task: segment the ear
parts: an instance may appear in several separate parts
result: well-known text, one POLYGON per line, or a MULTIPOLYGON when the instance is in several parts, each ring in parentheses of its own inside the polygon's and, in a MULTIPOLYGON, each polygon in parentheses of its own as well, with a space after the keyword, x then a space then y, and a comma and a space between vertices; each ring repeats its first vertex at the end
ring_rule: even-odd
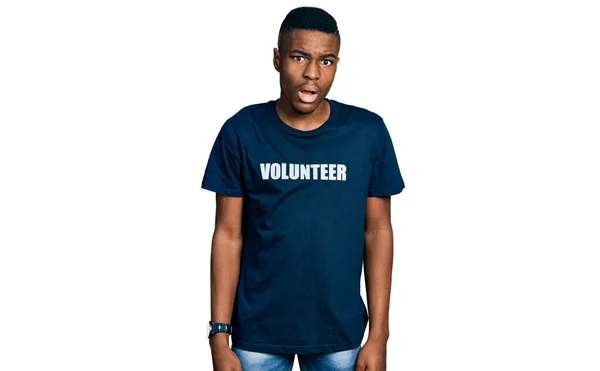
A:
POLYGON ((274 48, 273 51, 274 51, 273 62, 274 67, 276 70, 276 71, 280 72, 280 56, 279 52, 277 48, 274 48))

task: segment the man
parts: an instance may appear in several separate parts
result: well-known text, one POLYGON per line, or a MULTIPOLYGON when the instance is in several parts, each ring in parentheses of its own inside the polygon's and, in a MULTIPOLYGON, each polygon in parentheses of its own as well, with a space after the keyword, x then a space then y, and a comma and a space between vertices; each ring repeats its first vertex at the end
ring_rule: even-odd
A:
POLYGON ((222 126, 211 152, 202 184, 203 188, 216 192, 216 219, 211 258, 211 318, 209 334, 214 370, 290 371, 297 354, 301 370, 385 370, 393 249, 389 196, 402 192, 404 186, 390 137, 382 118, 370 111, 326 98, 334 79, 339 60, 340 38, 335 19, 321 8, 303 7, 292 10, 283 21, 273 59, 274 66, 280 76, 281 93, 279 99, 243 108, 222 126), (364 260, 369 315, 360 294, 360 279, 364 260), (369 338, 361 348, 361 342, 368 322, 369 338))

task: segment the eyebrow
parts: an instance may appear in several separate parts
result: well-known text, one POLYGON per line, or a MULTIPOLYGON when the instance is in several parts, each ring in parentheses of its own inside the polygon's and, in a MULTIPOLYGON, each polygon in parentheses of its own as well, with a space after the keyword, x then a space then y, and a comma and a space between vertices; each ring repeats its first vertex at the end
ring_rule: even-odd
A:
MULTIPOLYGON (((300 54, 304 56, 310 57, 310 54, 306 52, 299 49, 295 49, 290 52, 291 53, 295 53, 300 54)), ((326 53, 328 54, 321 55, 321 57, 326 58, 337 58, 337 56, 335 54, 331 53, 326 53)))

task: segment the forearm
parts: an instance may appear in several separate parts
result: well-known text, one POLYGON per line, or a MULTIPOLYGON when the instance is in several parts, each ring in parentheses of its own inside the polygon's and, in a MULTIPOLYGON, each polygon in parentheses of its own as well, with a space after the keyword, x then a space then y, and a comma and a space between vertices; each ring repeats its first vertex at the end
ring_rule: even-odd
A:
MULTIPOLYGON (((211 320, 215 322, 227 323, 231 323, 235 295, 239 279, 240 265, 242 246, 242 241, 241 236, 232 236, 216 231, 213 236, 212 242, 210 274, 211 296, 211 320)), ((222 333, 217 333, 211 339, 211 343, 224 342, 228 344, 228 334, 222 333)))
POLYGON ((369 339, 387 341, 389 334, 389 313, 391 286, 393 258, 393 233, 391 225, 384 228, 365 231, 365 282, 366 286, 369 316, 369 339))

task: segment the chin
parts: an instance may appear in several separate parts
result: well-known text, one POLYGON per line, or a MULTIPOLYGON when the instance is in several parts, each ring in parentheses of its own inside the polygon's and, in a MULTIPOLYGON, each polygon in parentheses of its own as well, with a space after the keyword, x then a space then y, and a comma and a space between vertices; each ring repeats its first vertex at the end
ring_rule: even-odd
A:
POLYGON ((297 112, 305 114, 309 114, 315 111, 315 107, 304 105, 306 104, 299 103, 299 104, 294 106, 294 108, 297 112))
POLYGON ((298 100, 294 102, 293 106, 295 110, 302 113, 309 114, 315 111, 322 101, 323 100, 317 100, 314 102, 310 104, 304 103, 298 100))

